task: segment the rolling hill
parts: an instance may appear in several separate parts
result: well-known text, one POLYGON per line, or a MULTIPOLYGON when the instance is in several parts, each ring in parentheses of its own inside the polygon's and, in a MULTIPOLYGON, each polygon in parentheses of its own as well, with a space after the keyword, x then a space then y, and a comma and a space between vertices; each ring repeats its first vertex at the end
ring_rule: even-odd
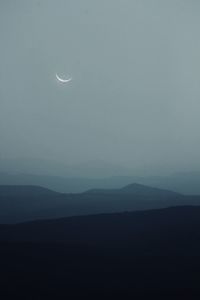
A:
POLYGON ((95 215, 65 218, 54 220, 44 220, 12 225, 0 225, 0 278, 1 284, 0 295, 2 299, 12 299, 16 295, 22 299, 52 299, 61 298, 79 299, 84 297, 92 299, 144 299, 199 299, 200 293, 199 283, 200 263, 200 207, 185 206, 163 209, 125 213, 95 215))

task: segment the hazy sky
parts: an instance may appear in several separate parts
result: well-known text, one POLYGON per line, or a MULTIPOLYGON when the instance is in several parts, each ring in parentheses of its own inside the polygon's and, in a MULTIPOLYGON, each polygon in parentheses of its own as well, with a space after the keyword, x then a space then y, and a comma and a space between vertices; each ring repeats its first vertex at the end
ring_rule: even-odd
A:
POLYGON ((200 38, 200 1, 193 0, 70 0, 0 0, 0 153, 2 158, 45 158, 67 163, 77 163, 92 160, 102 160, 127 166, 157 168, 192 169, 200 166, 200 38), (73 76, 73 81, 67 85, 61 85, 56 82, 55 73, 64 76, 73 76))

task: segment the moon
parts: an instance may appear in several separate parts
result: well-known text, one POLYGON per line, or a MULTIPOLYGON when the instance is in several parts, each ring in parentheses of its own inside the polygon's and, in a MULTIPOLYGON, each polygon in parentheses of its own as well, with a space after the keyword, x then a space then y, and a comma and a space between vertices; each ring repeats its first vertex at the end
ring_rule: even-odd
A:
POLYGON ((56 79, 61 83, 67 83, 71 81, 73 79, 71 77, 67 79, 64 79, 58 76, 58 74, 56 74, 56 79))

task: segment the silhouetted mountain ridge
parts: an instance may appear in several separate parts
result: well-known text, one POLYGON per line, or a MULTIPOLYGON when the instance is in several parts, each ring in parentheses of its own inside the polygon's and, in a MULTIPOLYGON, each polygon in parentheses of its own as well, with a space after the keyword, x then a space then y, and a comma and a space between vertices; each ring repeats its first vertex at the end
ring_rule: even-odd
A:
POLYGON ((0 197, 3 196, 11 196, 11 195, 16 196, 20 196, 39 195, 54 195, 58 193, 56 192, 51 190, 40 186, 30 185, 11 185, 13 186, 5 185, 0 185, 0 197))
POLYGON ((161 195, 174 196, 179 194, 180 196, 180 193, 179 193, 165 189, 163 189, 155 187, 145 185, 143 184, 133 183, 131 184, 124 186, 126 187, 121 188, 121 192, 128 193, 138 194, 147 195, 161 195))
POLYGON ((140 184, 134 183, 119 189, 96 189, 77 194, 68 194, 58 193, 41 187, 33 186, 0 186, 0 223, 12 223, 38 219, 47 219, 72 216, 106 213, 114 213, 128 211, 143 210, 159 208, 163 208, 171 206, 184 205, 200 205, 200 196, 187 196, 166 190, 159 189, 142 185, 140 184))
POLYGON ((78 193, 87 191, 93 189, 117 189, 121 188, 126 185, 131 184, 134 182, 144 185, 149 186, 153 186, 162 189, 166 189, 170 191, 174 191, 182 194, 191 195, 200 195, 200 172, 175 173, 168 176, 145 176, 147 177, 135 176, 136 175, 131 176, 127 174, 127 176, 111 176, 107 175, 107 177, 98 178, 90 177, 92 178, 81 177, 81 175, 74 177, 72 173, 69 177, 61 177, 57 176, 16 173, 13 174, 11 173, 0 172, 0 185, 31 185, 42 186, 54 190, 58 192, 67 193, 78 193))
POLYGON ((146 185, 135 183, 131 183, 133 184, 129 184, 121 188, 117 189, 91 189, 85 192, 85 193, 90 194, 123 194, 142 195, 147 196, 154 195, 159 196, 157 195, 163 196, 163 195, 167 196, 171 196, 180 195, 180 194, 175 192, 163 189, 152 187, 146 185))

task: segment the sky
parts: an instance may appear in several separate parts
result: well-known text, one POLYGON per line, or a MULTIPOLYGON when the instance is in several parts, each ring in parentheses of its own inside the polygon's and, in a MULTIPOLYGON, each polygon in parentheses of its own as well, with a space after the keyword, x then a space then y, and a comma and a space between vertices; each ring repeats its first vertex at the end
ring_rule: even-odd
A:
POLYGON ((103 161, 131 168, 158 172, 170 170, 174 171, 200 169, 200 140, 199 127, 200 105, 200 2, 196 0, 83 0, 0 0, 0 39, 1 43, 0 60, 0 159, 28 159, 49 160, 69 164, 83 164, 89 161, 103 161), (73 80, 69 84, 61 85, 56 80, 55 74, 65 77, 71 76, 73 80))

